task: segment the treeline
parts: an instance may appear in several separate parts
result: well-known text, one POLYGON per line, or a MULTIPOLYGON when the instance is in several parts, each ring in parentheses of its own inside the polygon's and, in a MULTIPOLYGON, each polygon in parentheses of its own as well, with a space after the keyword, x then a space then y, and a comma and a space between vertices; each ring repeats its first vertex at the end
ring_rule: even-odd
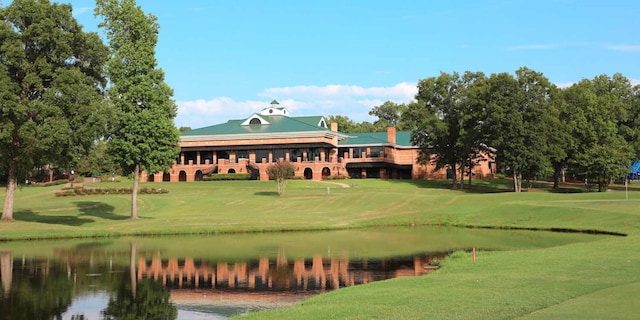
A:
POLYGON ((420 161, 434 163, 437 168, 451 168, 460 179, 489 154, 494 155, 500 172, 513 177, 515 192, 521 191, 522 181, 542 176, 553 176, 555 189, 565 176, 597 185, 599 191, 605 190, 611 180, 628 176, 631 162, 640 157, 640 86, 632 86, 630 80, 620 74, 598 76, 592 79, 584 79, 567 88, 558 88, 541 73, 524 67, 513 73, 499 73, 488 76, 481 72, 445 73, 419 81, 416 100, 406 104, 387 102, 372 109, 369 114, 379 118, 373 123, 355 123, 346 117, 330 116, 330 121, 336 121, 343 132, 383 131, 388 125, 412 132, 412 142, 421 148, 420 161))

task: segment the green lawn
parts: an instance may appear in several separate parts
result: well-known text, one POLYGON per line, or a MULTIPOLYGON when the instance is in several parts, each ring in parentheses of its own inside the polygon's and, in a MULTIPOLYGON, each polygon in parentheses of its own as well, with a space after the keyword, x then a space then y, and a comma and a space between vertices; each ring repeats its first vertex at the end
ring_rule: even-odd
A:
MULTIPOLYGON (((282 319, 325 319, 340 318, 363 319, 423 319, 514 319, 586 318, 631 319, 640 313, 640 304, 635 303, 640 294, 640 192, 636 186, 627 194, 623 188, 603 193, 552 193, 544 188, 518 194, 497 191, 506 186, 500 181, 483 182, 472 190, 456 191, 443 188, 443 182, 425 182, 369 180, 348 180, 349 189, 338 185, 308 181, 290 181, 285 197, 277 197, 275 182, 223 182, 142 184, 149 187, 161 187, 169 190, 168 194, 139 196, 139 221, 130 221, 128 217, 130 195, 85 196, 56 198, 53 193, 61 187, 23 187, 17 194, 15 206, 15 222, 0 224, 0 239, 22 239, 52 237, 110 236, 142 234, 171 234, 356 228, 366 226, 428 224, 486 227, 596 230, 627 234, 623 237, 605 237, 599 241, 571 244, 553 248, 512 251, 478 252, 478 259, 474 264, 469 253, 457 252, 443 262, 440 270, 423 277, 404 278, 347 288, 314 297, 292 308, 251 314, 247 318, 282 319)), ((94 186, 113 186, 109 182, 94 186)), ((115 184, 129 187, 128 183, 115 184)))

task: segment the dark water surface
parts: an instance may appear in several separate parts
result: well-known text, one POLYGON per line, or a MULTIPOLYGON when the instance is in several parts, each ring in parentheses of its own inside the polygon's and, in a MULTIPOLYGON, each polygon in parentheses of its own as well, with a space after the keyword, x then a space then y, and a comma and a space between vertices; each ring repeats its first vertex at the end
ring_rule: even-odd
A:
POLYGON ((100 239, 16 242, 0 243, 0 276, 3 284, 0 305, 0 319, 225 319, 231 316, 257 310, 286 307, 313 295, 337 289, 396 277, 419 276, 430 272, 439 260, 455 250, 504 250, 544 248, 576 242, 594 241, 604 237, 584 234, 430 227, 415 227, 292 233, 220 235, 204 236, 100 239))

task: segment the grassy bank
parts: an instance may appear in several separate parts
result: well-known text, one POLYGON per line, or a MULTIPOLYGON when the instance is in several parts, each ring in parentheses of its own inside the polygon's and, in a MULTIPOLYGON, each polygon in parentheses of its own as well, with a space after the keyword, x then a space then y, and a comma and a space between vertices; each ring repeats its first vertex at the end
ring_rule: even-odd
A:
POLYGON ((443 261, 443 268, 425 277, 398 279, 340 290, 312 298, 292 308, 248 315, 250 318, 289 319, 308 318, 359 318, 364 319, 415 318, 511 319, 521 317, 536 319, 549 318, 585 318, 605 314, 605 318, 629 318, 640 311, 635 301, 640 289, 639 257, 636 252, 640 238, 640 191, 634 188, 628 193, 619 190, 602 193, 552 193, 543 189, 517 194, 496 191, 507 186, 495 180, 465 192, 443 189, 441 182, 354 180, 347 182, 351 187, 307 181, 291 181, 285 197, 277 197, 274 182, 219 182, 150 184, 146 186, 166 188, 170 193, 158 195, 140 195, 140 221, 128 220, 129 195, 96 195, 56 198, 53 193, 61 187, 25 187, 16 194, 15 222, 0 224, 0 239, 13 239, 154 234, 177 234, 354 228, 379 225, 413 225, 430 224, 484 227, 598 230, 627 234, 627 237, 611 237, 595 242, 573 244, 547 249, 498 252, 479 251, 475 264, 468 253, 460 252, 443 261))

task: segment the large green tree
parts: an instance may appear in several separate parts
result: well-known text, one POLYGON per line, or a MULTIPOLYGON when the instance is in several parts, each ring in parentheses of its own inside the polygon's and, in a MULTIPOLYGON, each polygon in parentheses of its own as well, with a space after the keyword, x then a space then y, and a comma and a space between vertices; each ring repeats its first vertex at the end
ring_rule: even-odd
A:
POLYGON ((589 183, 598 184, 598 191, 604 191, 611 179, 623 177, 628 173, 629 165, 633 159, 633 144, 625 139, 625 135, 631 127, 624 125, 630 121, 630 110, 633 110, 632 88, 628 79, 617 73, 612 78, 605 75, 596 76, 593 80, 584 79, 566 90, 564 95, 566 103, 572 105, 574 126, 573 135, 577 137, 578 143, 570 165, 572 171, 589 183))
POLYGON ((551 170, 548 147, 548 133, 547 126, 550 113, 551 97, 553 86, 542 74, 527 68, 521 68, 516 71, 516 78, 507 73, 493 74, 489 79, 489 86, 487 98, 487 120, 485 124, 490 128, 489 145, 496 149, 496 159, 503 169, 509 172, 513 178, 515 192, 521 192, 523 178, 530 179, 551 170))
POLYGON ((412 142, 420 147, 419 160, 423 163, 434 163, 435 169, 450 168, 453 175, 453 188, 457 188, 457 174, 459 170, 461 179, 464 177, 465 168, 471 169, 480 159, 479 155, 488 150, 483 140, 484 130, 482 126, 484 107, 476 86, 483 82, 485 77, 482 73, 475 73, 467 72, 462 76, 455 72, 451 74, 442 72, 438 77, 433 77, 421 80, 418 84, 417 103, 410 104, 403 116, 405 122, 412 130, 412 142))
POLYGON ((106 111, 102 96, 105 82, 102 71, 109 52, 96 33, 86 33, 72 16, 72 7, 66 4, 53 4, 46 0, 15 0, 8 6, 0 9, 0 108, 0 169, 6 173, 7 181, 5 200, 1 220, 13 220, 14 196, 18 181, 23 181, 30 170, 47 164, 70 169, 87 151, 96 139, 104 134, 106 126, 106 111))
POLYGON ((111 59, 108 64, 107 72, 110 80, 108 95, 118 114, 109 136, 109 147, 114 159, 126 173, 132 172, 134 178, 132 194, 131 219, 137 219, 137 194, 140 171, 156 172, 168 169, 179 153, 179 133, 173 122, 177 112, 177 106, 172 99, 173 91, 164 81, 164 73, 157 65, 155 54, 159 28, 156 17, 150 14, 146 15, 134 0, 97 0, 95 14, 105 19, 99 26, 105 30, 111 50, 111 59))

